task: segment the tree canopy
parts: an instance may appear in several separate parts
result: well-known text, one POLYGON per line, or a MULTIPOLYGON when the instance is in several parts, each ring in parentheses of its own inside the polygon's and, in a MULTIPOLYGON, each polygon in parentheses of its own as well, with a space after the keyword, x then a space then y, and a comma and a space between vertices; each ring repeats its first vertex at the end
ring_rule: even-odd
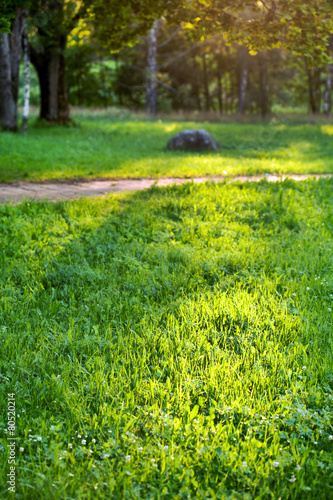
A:
POLYGON ((17 8, 25 7, 29 7, 30 3, 30 0, 0 0, 0 33, 9 33, 11 28, 11 21, 15 16, 15 12, 17 8))
POLYGON ((258 49, 282 47, 295 53, 309 58, 314 64, 328 60, 329 37, 333 31, 332 0, 310 0, 306 2, 300 0, 186 0, 173 11, 168 12, 169 18, 174 22, 182 22, 193 37, 204 39, 216 33, 223 33, 228 42, 235 41, 248 47, 254 55, 258 49))

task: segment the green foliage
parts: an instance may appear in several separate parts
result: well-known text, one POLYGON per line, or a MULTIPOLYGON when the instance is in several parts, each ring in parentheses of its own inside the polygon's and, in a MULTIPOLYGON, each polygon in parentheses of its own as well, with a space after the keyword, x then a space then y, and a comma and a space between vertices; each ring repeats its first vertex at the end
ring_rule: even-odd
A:
POLYGON ((8 33, 10 30, 10 24, 9 20, 5 17, 0 16, 0 33, 8 33))
POLYGON ((68 49, 66 55, 67 77, 67 81, 69 93, 69 100, 71 105, 78 106, 95 106, 106 107, 118 104, 118 99, 115 93, 115 64, 114 60, 97 61, 93 54, 94 47, 86 45, 81 46, 77 45, 68 49))
POLYGON ((155 19, 159 18, 173 2, 169 1, 156 0, 153 2, 146 0, 131 0, 124 2, 120 0, 101 0, 95 1, 91 2, 91 12, 93 20, 95 37, 106 47, 115 52, 125 45, 130 46, 136 41, 140 35, 145 35, 151 27, 155 19))
MULTIPOLYGON (((315 182, 268 184, 188 184, 134 194, 65 203, 27 203, 0 206, 1 268, 0 286, 1 372, 0 408, 7 408, 7 393, 16 393, 17 493, 23 499, 75 498, 188 499, 330 499, 333 486, 332 454, 333 450, 332 255, 333 250, 332 179, 315 182)), ((0 421, 2 451, 5 455, 7 422, 0 421)), ((4 495, 8 465, 4 458, 1 468, 2 491, 4 495)))
POLYGON ((170 20, 186 21, 186 26, 192 38, 205 38, 217 33, 224 33, 228 41, 235 41, 245 44, 255 54, 258 49, 280 47, 282 46, 295 53, 309 58, 313 65, 329 61, 328 51, 330 35, 333 31, 332 0, 309 0, 305 2, 301 0, 268 0, 261 2, 254 0, 212 0, 208 1, 194 0, 195 1, 181 3, 178 8, 169 12, 170 20))
POLYGON ((0 33, 9 33, 11 28, 11 22, 15 15, 15 9, 17 8, 28 7, 29 9, 32 0, 0 0, 0 33))
POLYGON ((78 114, 78 125, 65 128, 47 125, 38 122, 30 127, 28 139, 22 135, 0 134, 0 181, 9 181, 21 179, 39 180, 63 178, 98 177, 189 177, 193 176, 280 173, 328 173, 333 172, 332 125, 320 124, 288 125, 288 119, 276 117, 270 124, 253 124, 182 122, 162 121, 154 122, 139 120, 124 113, 124 119, 120 121, 115 111, 95 113, 91 111, 78 114), (196 153, 174 152, 166 150, 167 141, 178 132, 190 128, 204 128, 214 136, 222 145, 222 151, 202 154, 196 153))

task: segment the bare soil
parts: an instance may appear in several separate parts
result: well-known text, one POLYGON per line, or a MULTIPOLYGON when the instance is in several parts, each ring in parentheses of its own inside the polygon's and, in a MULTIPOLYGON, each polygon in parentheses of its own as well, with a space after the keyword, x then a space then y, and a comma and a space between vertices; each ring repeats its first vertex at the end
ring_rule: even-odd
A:
POLYGON ((189 182, 202 183, 210 180, 218 182, 224 180, 231 182, 239 181, 244 182, 257 182, 263 179, 272 182, 282 181, 286 179, 292 179, 298 181, 305 180, 309 178, 314 179, 333 177, 333 174, 321 174, 299 175, 290 174, 281 176, 267 174, 255 176, 216 177, 178 178, 144 179, 88 180, 73 181, 35 182, 17 182, 5 184, 0 184, 0 203, 12 201, 13 202, 19 202, 25 200, 47 200, 54 201, 76 199, 82 197, 86 197, 103 196, 111 193, 115 193, 147 189, 154 185, 159 186, 189 182))

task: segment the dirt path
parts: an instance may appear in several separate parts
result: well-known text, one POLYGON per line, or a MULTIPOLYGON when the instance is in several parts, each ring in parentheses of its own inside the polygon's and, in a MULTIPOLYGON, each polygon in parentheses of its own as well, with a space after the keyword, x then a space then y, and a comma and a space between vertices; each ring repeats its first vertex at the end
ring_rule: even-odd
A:
POLYGON ((271 182, 275 182, 284 180, 288 178, 300 181, 309 178, 319 179, 325 177, 332 177, 333 174, 322 174, 296 175, 292 174, 281 176, 266 174, 265 175, 257 176, 213 177, 199 177, 191 179, 173 178, 163 178, 158 180, 152 179, 95 180, 88 181, 48 182, 19 182, 4 184, 0 184, 0 203, 8 201, 19 202, 26 199, 41 200, 45 199, 53 201, 73 199, 81 197, 85 197, 102 196, 110 193, 114 193, 147 189, 153 185, 162 186, 173 184, 179 184, 193 180, 193 182, 198 183, 205 182, 209 180, 219 181, 226 178, 229 182, 240 181, 257 181, 265 179, 271 182))

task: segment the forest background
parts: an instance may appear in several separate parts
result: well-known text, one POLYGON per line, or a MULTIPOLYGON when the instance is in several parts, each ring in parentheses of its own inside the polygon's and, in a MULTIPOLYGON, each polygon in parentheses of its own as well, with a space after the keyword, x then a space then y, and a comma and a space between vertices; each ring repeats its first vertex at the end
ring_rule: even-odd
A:
MULTIPOLYGON (((152 115, 171 111, 212 112, 223 114, 260 114, 265 117, 273 112, 305 112, 329 114, 332 104, 331 100, 333 39, 331 33, 330 1, 304 3, 297 0, 292 2, 220 1, 149 2, 139 1, 119 2, 56 0, 2 0, 2 29, 12 45, 24 30, 29 38, 28 51, 31 62, 31 104, 41 106, 40 117, 48 121, 65 122, 70 120, 69 105, 92 107, 121 106, 136 111, 145 110, 152 115)), ((14 83, 14 95, 21 88, 18 103, 23 104, 23 73, 21 69, 21 83, 14 83)), ((3 128, 16 129, 16 119, 7 127, 2 119, 3 128)), ((17 43, 16 54, 12 58, 20 59, 21 48, 17 43)), ((4 53, 4 37, 0 43, 0 52, 4 53)))

